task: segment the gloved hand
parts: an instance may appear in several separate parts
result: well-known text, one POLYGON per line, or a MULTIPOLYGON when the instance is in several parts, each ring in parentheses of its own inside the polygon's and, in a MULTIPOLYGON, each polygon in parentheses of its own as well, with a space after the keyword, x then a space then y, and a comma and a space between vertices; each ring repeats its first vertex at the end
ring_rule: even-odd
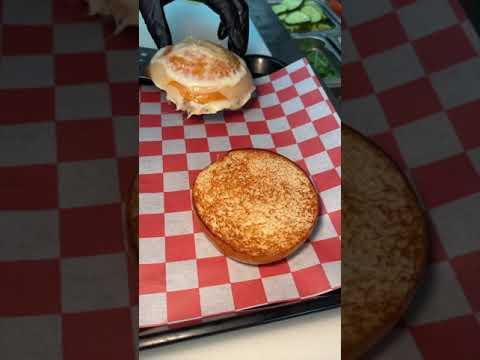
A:
MULTIPOLYGON (((219 39, 224 40, 228 35, 228 48, 241 56, 245 54, 248 46, 249 24, 249 17, 248 6, 244 0, 200 0, 220 16, 221 22, 218 30, 218 34, 219 39)), ((174 0, 140 0, 140 11, 146 24, 147 28, 158 48, 172 44, 171 33, 163 9, 163 7, 174 0)))

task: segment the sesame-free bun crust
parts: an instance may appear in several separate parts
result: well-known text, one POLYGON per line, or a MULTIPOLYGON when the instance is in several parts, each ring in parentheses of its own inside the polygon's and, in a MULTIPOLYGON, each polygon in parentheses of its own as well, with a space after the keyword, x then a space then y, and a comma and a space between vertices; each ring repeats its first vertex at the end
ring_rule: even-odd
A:
POLYGON ((203 170, 195 180, 192 195, 195 212, 209 239, 223 254, 241 262, 251 264, 267 264, 283 259, 300 247, 309 236, 317 220, 319 208, 318 195, 312 183, 304 171, 289 159, 270 151, 253 149, 242 149, 232 151, 203 170))
POLYGON ((426 266, 427 242, 427 235, 424 215, 413 192, 406 179, 392 161, 375 145, 356 132, 344 125, 342 129, 342 298, 342 359, 351 360, 358 359, 387 334, 403 316, 414 294, 426 266))

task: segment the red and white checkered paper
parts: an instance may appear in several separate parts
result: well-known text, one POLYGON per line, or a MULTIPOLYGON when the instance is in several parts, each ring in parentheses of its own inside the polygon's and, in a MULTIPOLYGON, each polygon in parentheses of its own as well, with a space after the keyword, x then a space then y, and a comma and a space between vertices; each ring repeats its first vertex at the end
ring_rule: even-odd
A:
POLYGON ((480 122, 478 118, 480 111, 479 75, 480 71, 480 40, 457 0, 378 0, 368 3, 351 0, 345 4, 345 19, 342 37, 343 49, 342 121, 368 136, 388 153, 410 178, 426 209, 431 222, 432 248, 429 267, 424 282, 404 320, 389 338, 366 359, 480 359, 480 221, 480 122))
POLYGON ((138 123, 138 77, 137 73, 138 29, 132 27, 114 36, 115 23, 110 17, 90 17, 87 4, 84 0, 1 0, 0 5, 0 242, 0 326, 1 330, 0 351, 2 359, 36 359, 67 360, 109 358, 129 360, 137 359, 137 262, 128 252, 127 233, 124 228, 124 201, 138 168, 136 131, 138 123))
POLYGON ((187 118, 166 101, 163 93, 152 87, 142 87, 140 94, 140 215, 139 315, 140 327, 178 323, 241 310, 271 303, 300 300, 324 293, 340 286, 341 251, 340 232, 341 185, 340 170, 341 142, 341 127, 339 118, 308 62, 302 59, 272 75, 257 80, 257 97, 242 110, 211 116, 187 118), (191 187, 198 173, 224 153, 232 149, 248 147, 269 149, 286 156, 304 168, 315 182, 322 202, 319 226, 302 249, 288 259, 273 265, 251 266, 242 264, 227 258, 217 251, 200 230, 192 212, 191 187))

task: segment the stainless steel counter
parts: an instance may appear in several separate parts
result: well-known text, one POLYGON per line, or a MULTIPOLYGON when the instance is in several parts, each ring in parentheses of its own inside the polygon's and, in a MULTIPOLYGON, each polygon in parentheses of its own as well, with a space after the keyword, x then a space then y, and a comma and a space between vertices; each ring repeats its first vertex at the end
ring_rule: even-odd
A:
MULTIPOLYGON (((250 16, 267 46, 272 54, 272 56, 288 64, 305 57, 305 54, 298 48, 297 44, 286 29, 282 25, 266 0, 247 0, 250 11, 250 16)), ((320 78, 321 83, 333 104, 338 110, 339 100, 320 78)))

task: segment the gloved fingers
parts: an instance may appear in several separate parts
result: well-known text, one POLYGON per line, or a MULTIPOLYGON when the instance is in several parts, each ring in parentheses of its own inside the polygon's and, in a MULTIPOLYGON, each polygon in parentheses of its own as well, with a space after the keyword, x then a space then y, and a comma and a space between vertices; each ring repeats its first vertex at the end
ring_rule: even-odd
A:
POLYGON ((234 5, 238 12, 239 16, 240 23, 238 29, 239 34, 237 35, 239 40, 239 44, 237 45, 243 55, 247 52, 248 44, 248 40, 250 32, 250 18, 247 3, 243 0, 232 0, 233 5, 234 5))
POLYGON ((201 0, 220 16, 221 22, 217 34, 220 39, 224 40, 228 33, 229 40, 228 43, 229 49, 240 55, 244 54, 246 50, 245 41, 240 34, 243 33, 238 31, 242 24, 240 23, 239 12, 234 3, 230 0, 227 1, 223 0, 201 0))
POLYGON ((220 22, 220 24, 218 30, 217 35, 220 40, 224 40, 228 35, 228 30, 226 26, 225 26, 223 22, 220 22))
POLYGON ((234 51, 237 55, 242 56, 246 53, 248 46, 249 23, 248 22, 244 24, 238 24, 238 26, 230 28, 229 35, 229 40, 228 45, 230 50, 234 51))
POLYGON ((249 11, 247 3, 243 0, 231 0, 231 2, 233 6, 236 10, 238 15, 239 15, 240 23, 244 23, 248 21, 249 19, 249 11))
POLYGON ((244 0, 231 0, 231 3, 235 10, 237 14, 236 21, 237 25, 230 29, 230 36, 229 47, 233 48, 237 54, 242 55, 246 53, 248 45, 249 31, 249 13, 248 6, 244 0))
POLYGON ((237 39, 233 36, 229 36, 228 45, 229 50, 233 51, 235 53, 241 57, 243 57, 245 54, 247 50, 247 44, 243 39, 239 40, 237 39))
POLYGON ((163 6, 173 0, 139 0, 139 8, 148 30, 158 48, 161 48, 172 44, 171 33, 163 10, 163 6))
POLYGON ((203 4, 204 3, 220 16, 221 21, 228 30, 233 26, 235 26, 235 20, 237 16, 237 13, 235 8, 230 0, 227 1, 223 0, 202 0, 203 4))
POLYGON ((229 37, 228 48, 242 57, 246 52, 248 44, 249 28, 249 12, 247 3, 243 0, 231 0, 227 1, 223 0, 202 0, 214 11, 220 15, 221 21, 218 31, 218 36, 222 41, 227 36, 229 37))

